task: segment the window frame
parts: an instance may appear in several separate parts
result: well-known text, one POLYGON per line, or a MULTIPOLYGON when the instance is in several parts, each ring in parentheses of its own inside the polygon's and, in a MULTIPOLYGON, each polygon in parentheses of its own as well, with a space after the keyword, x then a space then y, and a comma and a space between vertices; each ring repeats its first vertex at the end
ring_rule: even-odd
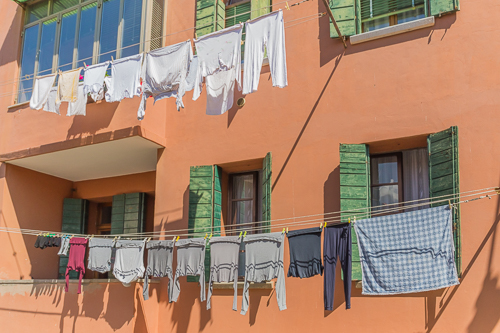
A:
MULTIPOLYGON (((398 207, 402 207, 404 200, 403 196, 404 194, 404 183, 402 161, 402 151, 397 152, 386 153, 374 154, 370 154, 370 168, 372 167, 372 163, 374 163, 373 158, 385 157, 396 156, 397 160, 397 164, 398 182, 394 183, 387 183, 373 184, 374 177, 372 174, 370 181, 370 194, 372 198, 373 196, 372 189, 376 187, 398 185, 398 207)), ((384 205, 375 206, 370 202, 370 207, 381 207, 382 210, 384 205)), ((382 215, 387 215, 386 213, 382 215)))
MULTIPOLYGON (((259 200, 261 196, 259 191, 261 190, 259 186, 259 171, 255 170, 253 171, 248 171, 232 173, 228 173, 228 184, 227 188, 228 208, 227 206, 228 214, 228 223, 224 225, 229 231, 233 232, 237 230, 238 224, 234 223, 233 216, 233 203, 240 201, 246 201, 253 200, 253 205, 252 214, 253 224, 252 228, 260 227, 259 210, 259 200), (241 176, 246 175, 253 175, 253 183, 254 190, 252 199, 233 199, 233 181, 234 177, 241 176)), ((260 233, 260 230, 253 230, 249 232, 251 234, 256 233, 260 233)))
MULTIPOLYGON (((35 78, 38 76, 46 75, 57 72, 59 68, 58 64, 62 23, 62 19, 63 15, 72 11, 77 10, 77 17, 75 31, 75 39, 73 47, 73 53, 71 69, 76 69, 78 62, 87 60, 86 65, 97 64, 99 59, 100 41, 100 32, 104 0, 79 0, 77 5, 68 8, 55 13, 53 13, 35 21, 28 23, 31 4, 25 8, 23 18, 23 25, 21 35, 21 48, 18 65, 18 79, 14 103, 24 103, 30 100, 20 101, 22 93, 20 92, 21 86, 20 82, 21 78, 21 69, 22 65, 25 36, 25 30, 37 25, 39 26, 38 32, 36 53, 33 72, 26 80, 31 79, 33 83, 30 93, 33 89, 35 78), (78 59, 78 47, 82 8, 94 3, 97 5, 96 14, 96 20, 94 30, 94 40, 93 44, 92 57, 83 59, 78 59), (42 73, 38 73, 39 63, 40 46, 42 34, 42 28, 43 22, 56 18, 56 31, 51 70, 46 70, 42 73)), ((148 15, 148 0, 142 0, 139 53, 145 52, 145 48, 147 27, 150 23, 152 15, 148 15)), ((123 26, 124 22, 123 17, 124 0, 120 0, 119 23, 117 33, 118 36, 116 44, 116 59, 120 59, 122 51, 121 48, 123 36, 123 26)), ((51 13, 54 7, 54 0, 41 0, 48 2, 47 10, 47 14, 51 13)), ((61 64, 65 66, 70 64, 61 64)))
MULTIPOLYGON (((364 33, 378 30, 383 28, 369 30, 365 30, 365 24, 372 21, 388 17, 389 19, 389 27, 394 26, 400 24, 397 17, 399 13, 400 14, 422 8, 424 9, 424 18, 429 17, 429 0, 424 0, 424 3, 419 5, 386 13, 374 16, 367 19, 362 19, 360 14, 360 25, 361 31, 358 33, 364 33)), ((361 12, 361 1, 358 2, 361 12)))

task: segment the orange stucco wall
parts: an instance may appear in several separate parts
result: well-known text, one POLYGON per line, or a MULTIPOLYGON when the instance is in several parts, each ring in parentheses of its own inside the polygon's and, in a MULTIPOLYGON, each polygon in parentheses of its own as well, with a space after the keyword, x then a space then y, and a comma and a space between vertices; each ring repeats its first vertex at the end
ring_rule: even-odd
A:
MULTIPOLYGON (((103 103, 89 105, 87 116, 70 118, 48 114, 24 106, 8 109, 14 97, 0 97, 0 155, 86 136, 139 126, 164 140, 166 148, 159 154, 156 174, 129 178, 73 183, 12 166, 0 165, 0 226, 52 229, 60 225, 62 199, 77 185, 76 196, 84 198, 108 197, 133 187, 155 194, 154 230, 187 229, 189 166, 223 164, 263 158, 267 152, 272 152, 272 219, 339 211, 339 143, 367 143, 378 152, 425 146, 424 136, 457 125, 459 129, 460 187, 464 191, 499 185, 500 141, 497 137, 500 99, 500 33, 497 2, 493 0, 463 1, 458 13, 437 18, 434 27, 344 48, 340 41, 329 39, 328 18, 285 24, 289 86, 285 89, 273 88, 268 66, 263 68, 258 92, 246 96, 246 105, 241 109, 234 107, 222 116, 205 116, 205 94, 197 101, 192 101, 190 92, 184 98, 185 108, 178 113, 172 100, 161 101, 154 106, 149 102, 144 122, 135 120, 139 98, 111 104, 103 103)), ((387 297, 366 297, 353 285, 352 309, 346 312, 339 269, 337 275, 334 312, 324 312, 322 276, 304 280, 286 278, 288 310, 279 313, 274 291, 250 290, 250 311, 245 317, 231 310, 232 292, 215 290, 210 312, 199 300, 199 286, 182 281, 179 303, 169 305, 165 278, 154 290, 152 298, 143 305, 136 290, 116 284, 91 285, 78 297, 73 289, 67 295, 58 288, 45 285, 44 292, 36 292, 36 286, 0 286, 0 318, 24 326, 9 326, 9 331, 72 331, 177 332, 265 332, 278 331, 301 332, 327 331, 350 332, 500 332, 499 236, 497 232, 500 197, 462 205, 462 251, 463 275, 459 286, 434 292, 387 297), (147 317, 140 315, 145 308, 147 317)), ((57 272, 57 257, 48 250, 34 252, 32 237, 0 233, 0 279, 52 278, 57 272)), ((0 3, 5 19, 0 21, 0 83, 16 78, 22 10, 10 0, 0 3)), ((168 1, 166 29, 170 34, 194 26, 195 1, 168 1)), ((324 11, 322 2, 313 0, 284 12, 285 23, 324 11)), ((167 37, 166 45, 193 38, 192 30, 167 37)), ((0 95, 13 87, 0 85, 0 95)), ((288 266, 288 254, 285 250, 285 266, 288 266)))

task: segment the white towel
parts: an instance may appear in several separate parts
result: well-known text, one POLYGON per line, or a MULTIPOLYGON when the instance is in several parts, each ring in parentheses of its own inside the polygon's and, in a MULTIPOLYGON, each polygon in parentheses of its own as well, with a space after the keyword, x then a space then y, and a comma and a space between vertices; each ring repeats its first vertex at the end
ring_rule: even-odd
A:
POLYGON ((155 102, 164 98, 176 97, 177 110, 184 107, 182 99, 185 93, 186 83, 186 79, 190 61, 192 57, 192 50, 190 40, 158 49, 147 53, 143 64, 141 77, 143 84, 143 90, 142 101, 139 107, 138 114, 138 119, 142 120, 144 117, 147 97, 153 96, 155 102))
POLYGON ((85 85, 81 84, 78 87, 78 97, 76 101, 75 102, 71 102, 68 104, 67 115, 68 116, 73 116, 80 115, 85 116, 86 114, 87 96, 88 95, 84 93, 84 86, 85 85))
POLYGON ((104 95, 103 93, 104 87, 103 89, 105 74, 110 62, 106 60, 106 62, 90 66, 84 68, 84 86, 83 90, 85 94, 90 94, 93 100, 97 102, 102 99, 104 95))
POLYGON ((60 104, 56 103, 57 95, 57 87, 52 87, 50 90, 48 97, 45 104, 44 103, 43 110, 45 111, 55 113, 59 115, 60 115, 60 111, 59 110, 60 104))
POLYGON ((141 83, 140 79, 143 54, 140 54, 116 60, 111 63, 111 76, 108 81, 110 84, 106 93, 105 98, 107 102, 118 102, 125 98, 132 98, 135 96, 140 96, 141 92, 141 83))
POLYGON ((57 98, 56 102, 59 103, 64 101, 69 102, 74 102, 77 100, 79 79, 80 78, 80 74, 82 67, 74 70, 67 71, 59 75, 58 82, 58 89, 57 98))
POLYGON ((32 95, 30 101, 30 108, 33 109, 38 110, 42 108, 46 102, 52 87, 55 81, 56 73, 36 78, 34 86, 32 95))

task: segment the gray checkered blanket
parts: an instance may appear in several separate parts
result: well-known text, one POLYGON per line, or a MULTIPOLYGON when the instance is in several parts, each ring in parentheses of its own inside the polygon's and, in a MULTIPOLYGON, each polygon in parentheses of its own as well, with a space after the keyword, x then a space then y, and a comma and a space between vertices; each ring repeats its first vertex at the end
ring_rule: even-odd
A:
POLYGON ((459 283, 454 258, 454 248, 452 234, 452 215, 449 206, 438 207, 356 221, 354 227, 358 241, 360 259, 362 267, 362 293, 369 295, 382 295, 421 292, 448 287, 459 283))

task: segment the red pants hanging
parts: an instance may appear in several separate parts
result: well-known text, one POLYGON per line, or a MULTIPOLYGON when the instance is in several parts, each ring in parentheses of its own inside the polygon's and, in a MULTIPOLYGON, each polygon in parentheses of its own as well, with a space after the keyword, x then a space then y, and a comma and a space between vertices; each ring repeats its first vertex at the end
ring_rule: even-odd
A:
POLYGON ((66 284, 65 291, 68 292, 69 280, 69 272, 72 270, 79 272, 78 294, 82 293, 81 292, 81 285, 83 276, 85 272, 85 268, 84 261, 87 242, 87 239, 83 238, 74 238, 76 237, 70 239, 70 245, 69 258, 67 267, 65 275, 66 280, 66 284))

